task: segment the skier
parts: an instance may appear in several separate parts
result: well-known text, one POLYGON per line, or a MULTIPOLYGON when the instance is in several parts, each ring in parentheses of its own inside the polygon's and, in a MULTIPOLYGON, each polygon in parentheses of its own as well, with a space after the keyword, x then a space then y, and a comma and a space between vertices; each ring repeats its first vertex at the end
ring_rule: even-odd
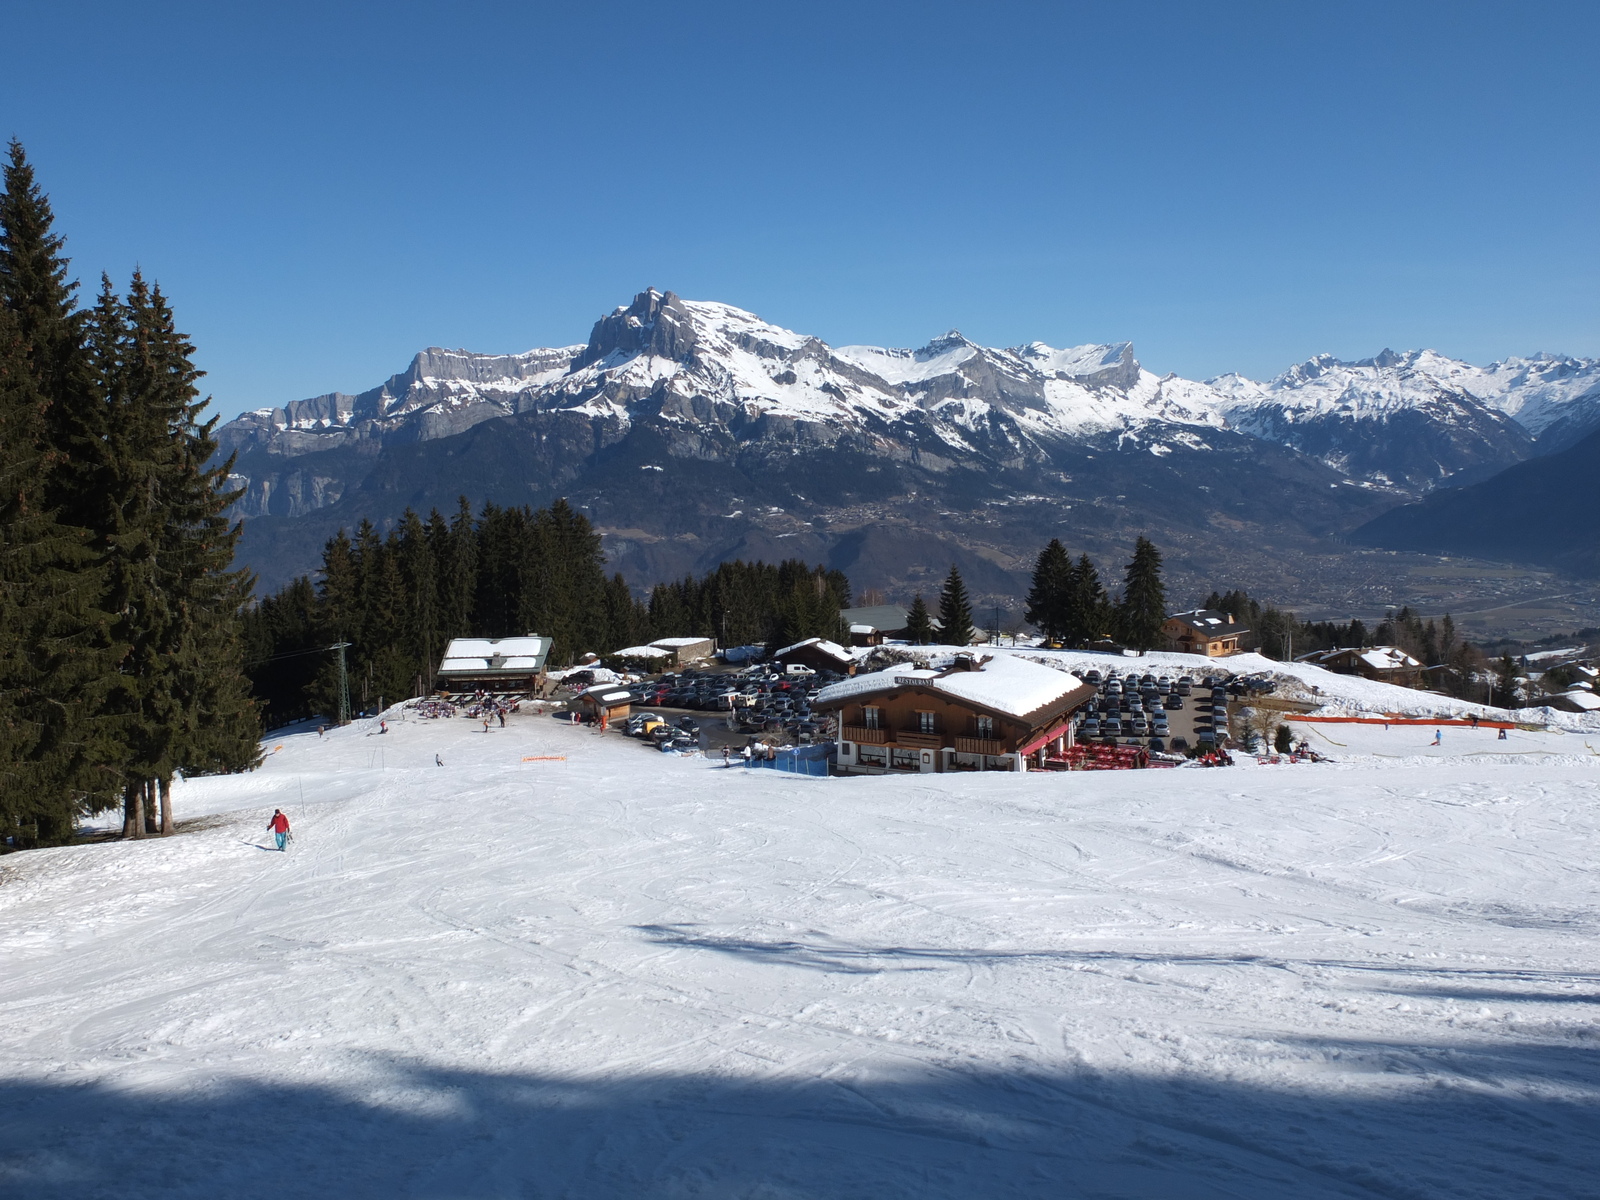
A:
POLYGON ((1474 713, 1469 715, 1469 721, 1472 728, 1476 730, 1479 726, 1479 715, 1474 713))
POLYGON ((1499 728, 1497 740, 1502 740, 1500 741, 1508 740, 1506 727, 1503 726, 1499 728))
POLYGON ((276 848, 280 851, 285 851, 290 831, 290 823, 287 817, 280 810, 276 809, 268 827, 275 837, 276 848))
POLYGON ((727 746, 722 747, 722 755, 723 765, 726 770, 731 764, 731 749, 727 746))
POLYGON ((506 724, 506 715, 503 708, 497 710, 496 716, 497 715, 500 728, 504 728, 506 724))
POLYGON ((1432 741, 1431 746, 1436 747, 1442 746, 1442 730, 1436 729, 1433 742, 1432 741))
POLYGON ((436 766, 440 767, 444 766, 442 759, 439 754, 436 753, 435 758, 436 766))

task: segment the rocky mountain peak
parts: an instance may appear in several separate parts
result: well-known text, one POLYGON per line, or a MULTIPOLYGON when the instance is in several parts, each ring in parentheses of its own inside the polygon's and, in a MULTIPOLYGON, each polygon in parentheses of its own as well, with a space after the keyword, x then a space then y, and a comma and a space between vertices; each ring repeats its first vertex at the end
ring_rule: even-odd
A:
POLYGON ((636 296, 630 305, 618 308, 595 323, 588 343, 572 365, 576 370, 613 357, 620 361, 643 353, 679 362, 689 359, 698 340, 698 333, 691 311, 676 294, 651 288, 636 296))

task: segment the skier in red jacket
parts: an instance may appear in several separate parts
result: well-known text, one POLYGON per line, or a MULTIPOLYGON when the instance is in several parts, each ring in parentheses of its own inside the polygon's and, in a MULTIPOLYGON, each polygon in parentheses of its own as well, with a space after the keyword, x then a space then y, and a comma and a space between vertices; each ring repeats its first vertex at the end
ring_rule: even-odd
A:
POLYGON ((274 815, 269 824, 269 829, 274 835, 276 846, 279 851, 285 851, 287 841, 290 831, 290 824, 288 818, 279 810, 275 808, 274 815))

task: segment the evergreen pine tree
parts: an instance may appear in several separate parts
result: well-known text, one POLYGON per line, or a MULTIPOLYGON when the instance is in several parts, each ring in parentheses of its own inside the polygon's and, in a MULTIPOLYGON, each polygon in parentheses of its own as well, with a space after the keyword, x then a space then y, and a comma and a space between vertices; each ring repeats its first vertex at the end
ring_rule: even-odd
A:
POLYGON ((967 646, 973 642, 975 634, 972 622, 972 609, 965 587, 957 567, 953 564, 941 590, 939 609, 941 628, 940 635, 944 645, 967 646))
POLYGON ((932 642, 935 635, 932 618, 921 592, 915 595, 908 612, 906 628, 907 637, 915 644, 924 645, 932 642))
POLYGON ((1035 626, 1049 642, 1063 641, 1067 638, 1072 585, 1072 562, 1061 541, 1053 538, 1039 554, 1026 600, 1025 620, 1035 626))
POLYGON ((53 215, 18 142, 12 141, 0 196, 0 434, 0 824, 0 833, 24 845, 52 844, 71 837, 77 812, 103 809, 118 790, 114 748, 100 702, 115 673, 119 651, 110 640, 102 596, 106 573, 82 518, 91 497, 99 445, 78 426, 94 402, 89 367, 83 346, 83 317, 75 307, 63 239, 53 230, 53 215))
POLYGON ((45 429, 46 401, 29 371, 26 350, 11 309, 0 304, 0 837, 21 846, 50 845, 70 838, 80 809, 100 807, 94 797, 110 795, 114 782, 96 769, 105 747, 96 737, 95 703, 113 669, 116 655, 106 634, 104 614, 98 609, 101 573, 83 531, 63 524, 42 499, 49 455, 45 429))
POLYGON ((1078 646, 1085 645, 1106 635, 1107 630, 1109 603, 1097 569, 1087 554, 1083 554, 1071 571, 1066 608, 1063 619, 1065 639, 1069 645, 1078 646))
POLYGON ((1153 544, 1142 536, 1137 539, 1134 553, 1126 571, 1123 594, 1118 613, 1121 637, 1129 646, 1142 650, 1153 649, 1163 643, 1162 626, 1165 619, 1165 591, 1161 575, 1161 556, 1153 544))

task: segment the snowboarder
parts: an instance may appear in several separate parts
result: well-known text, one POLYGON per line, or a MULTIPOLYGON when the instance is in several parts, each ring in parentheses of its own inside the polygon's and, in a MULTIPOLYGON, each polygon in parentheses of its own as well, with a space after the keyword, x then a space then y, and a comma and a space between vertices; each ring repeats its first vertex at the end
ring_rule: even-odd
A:
POLYGON ((385 719, 380 719, 380 725, 379 734, 386 734, 387 730, 387 723, 385 719))
POLYGON ((277 850, 285 851, 290 832, 290 823, 287 817, 279 809, 275 809, 268 828, 273 833, 277 850))
POLYGON ((441 758, 439 754, 436 753, 435 757, 436 765, 437 766, 442 768, 444 765, 441 758))
POLYGON ((1503 741, 1508 740, 1507 731, 1506 727, 1503 726, 1499 728, 1497 739, 1503 741))

